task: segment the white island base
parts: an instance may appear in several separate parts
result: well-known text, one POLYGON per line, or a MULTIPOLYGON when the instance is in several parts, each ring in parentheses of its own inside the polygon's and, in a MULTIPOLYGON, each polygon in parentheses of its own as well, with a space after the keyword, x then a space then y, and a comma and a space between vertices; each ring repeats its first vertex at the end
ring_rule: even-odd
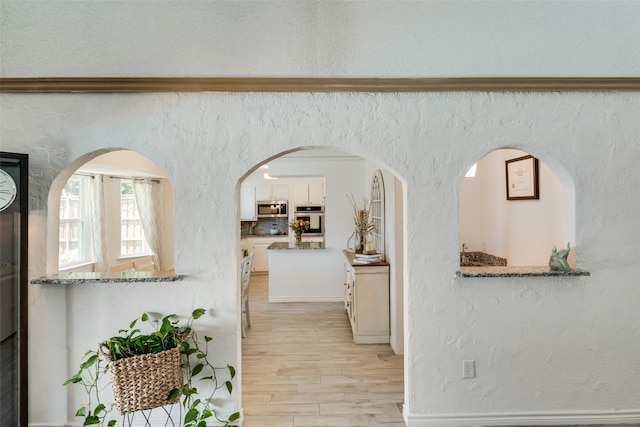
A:
POLYGON ((328 249, 323 242, 304 242, 300 245, 286 242, 276 242, 268 247, 269 267, 269 302, 331 302, 343 300, 343 286, 344 278, 341 268, 342 264, 340 251, 328 249))

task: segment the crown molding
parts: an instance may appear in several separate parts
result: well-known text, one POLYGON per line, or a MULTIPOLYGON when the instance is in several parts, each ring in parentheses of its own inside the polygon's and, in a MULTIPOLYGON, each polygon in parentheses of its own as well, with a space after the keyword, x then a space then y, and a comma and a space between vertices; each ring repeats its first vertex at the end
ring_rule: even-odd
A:
POLYGON ((599 91, 640 91, 640 77, 483 77, 461 78, 305 78, 199 77, 35 77, 33 78, 0 78, 0 93, 143 93, 166 92, 372 92, 489 92, 547 92, 551 91, 574 92, 599 91))

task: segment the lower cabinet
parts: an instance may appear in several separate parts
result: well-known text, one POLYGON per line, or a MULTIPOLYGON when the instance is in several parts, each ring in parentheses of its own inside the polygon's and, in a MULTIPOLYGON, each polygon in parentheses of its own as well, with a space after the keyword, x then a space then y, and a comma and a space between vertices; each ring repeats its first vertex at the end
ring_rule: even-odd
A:
POLYGON ((288 241, 288 237, 254 237, 252 240, 252 249, 253 255, 252 272, 268 272, 269 268, 268 247, 275 242, 284 242, 288 241))
POLYGON ((252 268, 254 272, 264 272, 268 271, 268 265, 269 267, 268 258, 268 253, 267 249, 271 242, 267 243, 253 243, 253 261, 252 268))
POLYGON ((345 307, 351 324, 354 343, 359 344, 390 343, 389 301, 389 264, 385 262, 366 265, 353 265, 351 253, 344 252, 347 256, 346 269, 345 292, 345 307))

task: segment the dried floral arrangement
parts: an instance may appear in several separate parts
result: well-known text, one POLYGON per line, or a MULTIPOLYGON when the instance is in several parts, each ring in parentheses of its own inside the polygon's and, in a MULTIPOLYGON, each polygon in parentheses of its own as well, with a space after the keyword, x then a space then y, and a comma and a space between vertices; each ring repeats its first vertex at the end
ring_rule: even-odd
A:
POLYGON ((359 207, 352 194, 348 194, 347 196, 354 210, 354 221, 355 229, 349 239, 355 235, 356 237, 356 248, 360 247, 362 249, 366 236, 375 231, 375 226, 371 219, 371 204, 367 197, 363 198, 363 203, 362 207, 359 207))

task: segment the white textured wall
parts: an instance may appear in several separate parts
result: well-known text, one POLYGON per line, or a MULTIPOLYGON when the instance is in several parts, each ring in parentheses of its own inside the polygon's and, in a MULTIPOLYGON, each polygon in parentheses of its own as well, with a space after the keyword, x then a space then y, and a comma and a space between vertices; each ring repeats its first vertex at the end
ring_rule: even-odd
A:
POLYGON ((633 76, 639 75, 640 3, 632 1, 422 1, 366 2, 358 1, 142 1, 115 2, 81 1, 41 1, 25 2, 1 0, 0 45, 4 58, 1 73, 5 77, 48 76, 256 76, 429 77, 484 76, 633 76))
MULTIPOLYGON (((73 417, 62 384, 86 349, 142 310, 183 313, 203 304, 211 309, 205 329, 216 340, 217 356, 221 362, 239 364, 239 327, 237 310, 238 180, 255 165, 286 150, 302 146, 332 146, 385 165, 406 183, 406 284, 405 303, 406 411, 411 425, 435 425, 438 413, 449 419, 472 413, 571 414, 575 411, 619 411, 639 418, 640 290, 640 202, 637 195, 640 124, 639 93, 257 94, 214 94, 0 95, 0 142, 2 150, 30 153, 30 278, 46 273, 48 191, 57 175, 72 162, 89 152, 113 147, 134 149, 164 169, 175 189, 176 270, 188 276, 182 283, 59 287, 30 285, 30 422, 35 425, 62 426, 73 417), (576 238, 580 243, 579 265, 593 274, 582 278, 453 279, 458 265, 458 195, 466 169, 488 152, 506 146, 522 149, 550 164, 559 163, 576 183, 576 238), (476 359, 479 376, 474 380, 461 380, 462 359, 476 359)), ((328 2, 270 3, 32 2, 0 2, 0 51, 3 76, 177 76, 257 75, 300 76, 639 75, 637 2, 456 2, 392 3, 328 2)), ((230 410, 238 405, 238 394, 226 404, 230 410)))
MULTIPOLYGON (((99 95, 2 95, 2 149, 31 154, 31 210, 34 224, 45 212, 49 184, 72 158, 126 139, 128 147, 148 156, 166 171, 174 186, 176 199, 176 270, 188 277, 177 284, 49 287, 32 285, 30 306, 31 422, 63 423, 65 399, 59 385, 85 349, 142 310, 182 313, 202 304, 212 309, 211 332, 218 344, 218 358, 237 364, 237 238, 236 185, 247 170, 273 155, 298 146, 299 137, 306 134, 310 145, 327 144, 384 164, 396 171, 407 184, 407 409, 410 414, 639 408, 635 377, 640 376, 638 318, 640 259, 639 202, 636 196, 640 101, 637 94, 462 94, 438 94, 255 94, 127 95, 103 97, 99 95), (554 159, 563 164, 576 183, 577 238, 582 244, 579 265, 593 274, 587 278, 453 279, 458 263, 458 192, 468 165, 502 144, 505 135, 522 150, 534 153, 543 161, 554 159), (477 359, 478 379, 471 381, 460 380, 461 359, 477 359), (479 117, 494 122, 496 126, 462 126, 479 117), (500 123, 500 118, 516 110, 521 119, 500 123), (490 107, 478 111, 473 107, 490 100, 490 107), (129 121, 142 123, 134 130, 124 125, 129 121), (129 107, 121 115, 123 99, 129 107), (449 114, 456 116, 453 127, 449 114)), ((31 229, 31 278, 43 274, 46 234, 42 226, 31 229)))

